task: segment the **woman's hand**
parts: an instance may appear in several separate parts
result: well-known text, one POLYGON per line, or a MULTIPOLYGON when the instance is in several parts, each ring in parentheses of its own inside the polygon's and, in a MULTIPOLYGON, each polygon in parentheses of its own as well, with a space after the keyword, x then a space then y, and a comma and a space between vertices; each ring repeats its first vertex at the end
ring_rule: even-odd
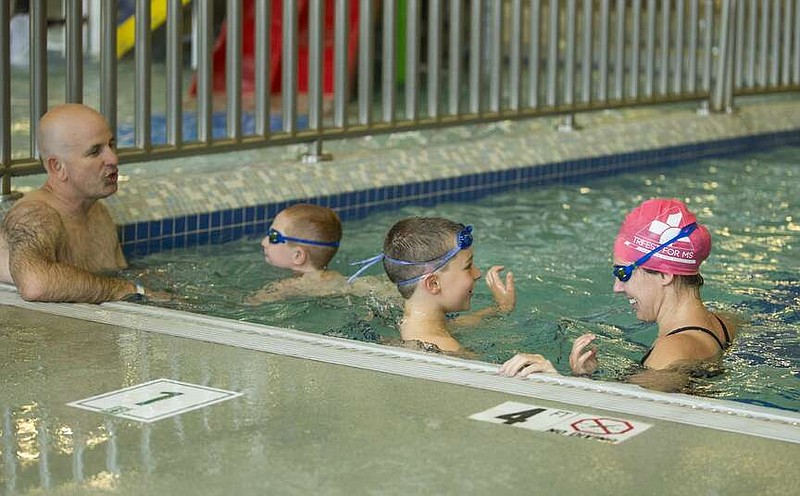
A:
POLYGON ((588 350, 584 350, 597 337, 593 334, 585 334, 575 339, 569 358, 570 366, 574 375, 591 375, 598 367, 598 363, 596 354, 598 350, 593 346, 588 350))
POLYGON ((513 273, 509 271, 506 275, 505 280, 505 285, 499 273, 504 270, 504 266, 492 266, 487 272, 485 278, 486 283, 491 292, 500 311, 506 313, 513 311, 516 303, 516 294, 513 273))
POLYGON ((510 377, 515 376, 526 377, 534 373, 558 373, 549 360, 539 354, 518 354, 501 365, 498 371, 499 374, 510 377))

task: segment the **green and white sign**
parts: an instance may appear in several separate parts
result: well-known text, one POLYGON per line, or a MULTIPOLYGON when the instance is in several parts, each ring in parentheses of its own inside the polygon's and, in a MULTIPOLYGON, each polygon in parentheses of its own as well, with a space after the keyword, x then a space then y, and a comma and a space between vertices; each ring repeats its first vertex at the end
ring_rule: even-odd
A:
POLYGON ((146 423, 152 422, 241 396, 241 393, 166 379, 157 379, 145 383, 91 397, 86 399, 68 403, 66 405, 146 423))

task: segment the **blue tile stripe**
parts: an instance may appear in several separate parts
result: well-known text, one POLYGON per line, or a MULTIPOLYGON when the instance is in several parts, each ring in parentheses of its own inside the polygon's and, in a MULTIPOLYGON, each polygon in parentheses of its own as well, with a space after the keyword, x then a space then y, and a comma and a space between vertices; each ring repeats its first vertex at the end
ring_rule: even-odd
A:
POLYGON ((654 149, 534 165, 499 171, 490 171, 343 193, 271 203, 129 224, 120 227, 120 237, 124 253, 129 257, 139 257, 165 250, 228 242, 245 237, 262 236, 278 212, 290 204, 302 202, 318 204, 335 209, 343 221, 362 218, 378 211, 391 210, 410 205, 432 206, 444 202, 468 202, 499 192, 557 184, 573 183, 582 180, 655 167, 670 167, 685 162, 706 158, 728 156, 778 146, 800 144, 800 131, 790 130, 698 143, 686 144, 654 149))

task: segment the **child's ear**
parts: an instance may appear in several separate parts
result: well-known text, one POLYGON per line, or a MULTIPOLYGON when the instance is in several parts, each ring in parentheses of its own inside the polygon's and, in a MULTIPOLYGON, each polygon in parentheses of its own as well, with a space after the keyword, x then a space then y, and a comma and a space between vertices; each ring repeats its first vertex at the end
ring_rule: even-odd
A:
POLYGON ((295 247, 292 256, 292 262, 297 266, 301 266, 305 264, 308 257, 307 253, 303 248, 299 247, 295 247))
POLYGON ((420 284, 422 284, 426 291, 433 295, 437 295, 441 293, 441 285, 436 274, 429 274, 421 279, 420 284))

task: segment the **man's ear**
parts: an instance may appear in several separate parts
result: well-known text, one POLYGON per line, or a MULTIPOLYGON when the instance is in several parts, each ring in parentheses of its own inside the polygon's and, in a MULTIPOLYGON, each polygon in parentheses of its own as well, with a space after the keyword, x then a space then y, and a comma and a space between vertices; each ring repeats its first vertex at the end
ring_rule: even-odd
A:
POLYGON ((66 179, 66 169, 64 164, 61 160, 54 156, 50 156, 44 161, 44 165, 47 173, 54 176, 62 181, 66 179))
POLYGON ((659 273, 661 277, 661 283, 663 286, 667 286, 673 283, 675 277, 673 274, 665 273, 659 273))
POLYGON ((426 291, 433 295, 437 295, 441 293, 441 284, 436 274, 428 274, 421 279, 419 283, 423 286, 426 291))

